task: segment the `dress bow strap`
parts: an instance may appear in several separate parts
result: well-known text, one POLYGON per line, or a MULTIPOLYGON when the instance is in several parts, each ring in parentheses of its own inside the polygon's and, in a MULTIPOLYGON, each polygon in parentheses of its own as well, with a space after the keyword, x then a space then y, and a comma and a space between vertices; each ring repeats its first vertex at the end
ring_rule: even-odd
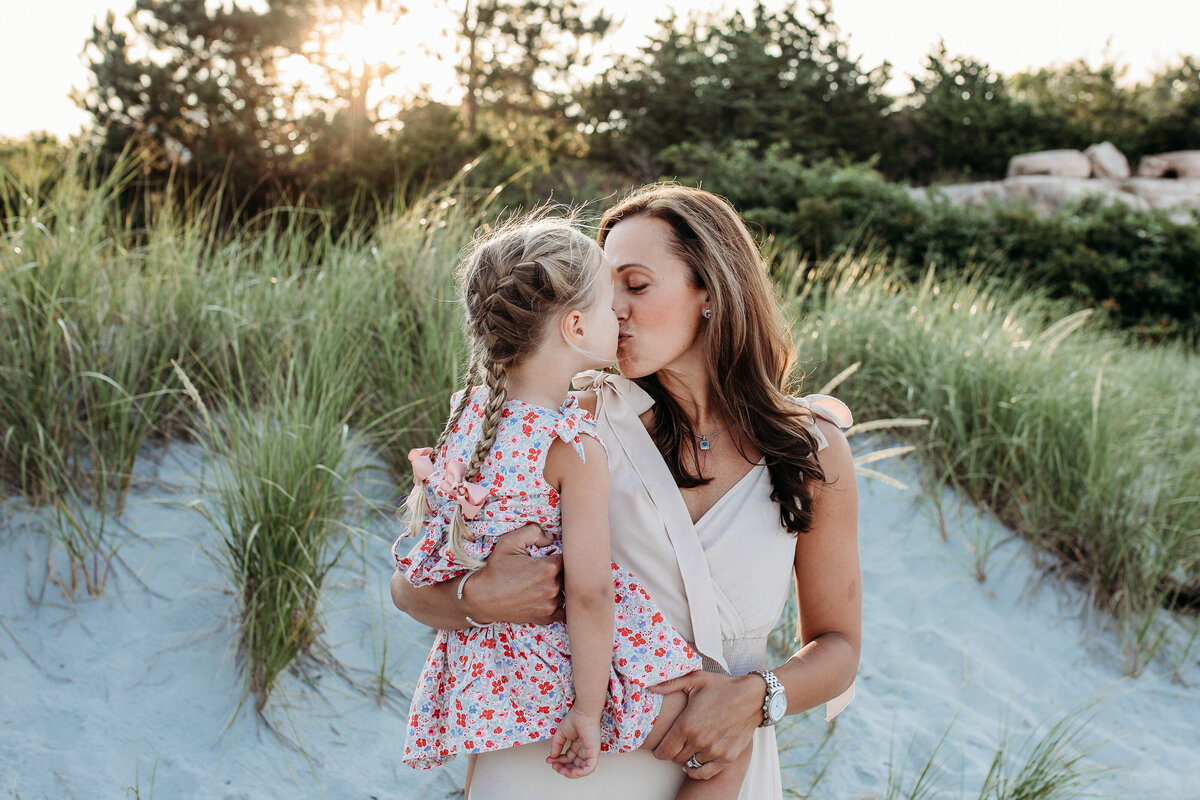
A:
POLYGON ((446 475, 440 485, 441 490, 454 497, 462 508, 464 518, 472 520, 477 517, 480 509, 490 495, 490 488, 476 483, 463 480, 465 476, 465 465, 460 461, 455 460, 448 463, 446 467, 446 475))

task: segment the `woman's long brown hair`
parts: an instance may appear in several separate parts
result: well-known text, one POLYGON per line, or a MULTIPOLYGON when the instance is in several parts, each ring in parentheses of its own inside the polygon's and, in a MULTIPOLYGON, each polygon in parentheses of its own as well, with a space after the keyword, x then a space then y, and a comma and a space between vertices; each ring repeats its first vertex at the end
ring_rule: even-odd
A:
MULTIPOLYGON (((663 220, 673 231, 671 250, 691 268, 691 284, 708 292, 712 318, 707 321, 704 351, 713 401, 763 455, 772 481, 772 500, 779 504, 782 527, 797 535, 812 526, 811 484, 826 481, 817 457, 817 442, 807 427, 812 413, 792 400, 791 370, 795 353, 792 340, 774 297, 758 247, 737 212, 722 198, 707 191, 670 184, 657 184, 635 191, 603 215, 598 234, 600 244, 620 221, 643 216, 663 220)), ((682 458, 686 447, 693 455, 692 463, 699 465, 699 452, 691 420, 654 374, 634 379, 655 400, 655 416, 650 433, 681 489, 707 484, 710 479, 689 471, 682 458)))

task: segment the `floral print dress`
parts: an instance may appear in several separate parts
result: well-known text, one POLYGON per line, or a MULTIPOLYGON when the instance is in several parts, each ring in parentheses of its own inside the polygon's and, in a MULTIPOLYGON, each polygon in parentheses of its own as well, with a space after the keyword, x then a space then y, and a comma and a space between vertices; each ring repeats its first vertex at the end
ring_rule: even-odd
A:
MULTIPOLYGON (((484 626, 438 633, 415 690, 410 709, 403 761, 416 769, 445 764, 457 754, 490 751, 550 738, 570 707, 574 696, 568 634, 564 622, 543 626, 497 622, 484 626)), ((558 494, 542 475, 551 442, 557 437, 585 458, 580 435, 598 438, 594 419, 570 397, 556 410, 516 400, 506 401, 492 452, 483 463, 478 481, 488 492, 476 520, 466 522, 475 540, 464 543, 468 554, 485 560, 498 536, 534 521, 554 540, 535 556, 561 552, 561 518, 558 494)), ((611 753, 636 749, 653 727, 662 699, 646 688, 701 668, 701 659, 665 619, 633 574, 612 563, 615 601, 615 634, 607 700, 601 719, 601 750, 611 753)), ((434 470, 426 482, 431 513, 426 514, 419 543, 403 558, 393 545, 397 567, 415 587, 459 577, 468 570, 448 551, 448 532, 457 501, 442 485, 447 462, 468 460, 478 438, 488 393, 480 386, 441 451, 433 456, 434 470)))

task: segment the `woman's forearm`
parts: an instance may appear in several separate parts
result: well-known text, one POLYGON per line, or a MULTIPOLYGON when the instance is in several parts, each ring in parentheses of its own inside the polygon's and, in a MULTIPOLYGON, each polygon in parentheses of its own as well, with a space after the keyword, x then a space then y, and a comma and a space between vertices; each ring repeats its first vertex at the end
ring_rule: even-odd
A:
POLYGON ((413 586, 400 571, 395 571, 391 579, 390 588, 393 601, 398 608, 420 623, 435 629, 450 630, 469 627, 467 616, 474 617, 466 607, 466 590, 462 602, 456 596, 458 579, 420 587, 413 586))
POLYGON ((787 714, 796 714, 828 702, 844 692, 853 682, 858 666, 858 654, 848 639, 837 633, 827 633, 818 637, 801 648, 784 664, 772 670, 785 688, 788 699, 787 714))

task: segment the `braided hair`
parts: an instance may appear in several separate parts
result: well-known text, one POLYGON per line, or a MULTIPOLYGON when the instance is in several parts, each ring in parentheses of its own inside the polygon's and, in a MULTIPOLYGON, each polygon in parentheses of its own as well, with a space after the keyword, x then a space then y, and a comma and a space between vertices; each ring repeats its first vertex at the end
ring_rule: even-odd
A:
MULTIPOLYGON (((476 481, 493 449, 508 395, 506 385, 507 370, 524 362, 539 347, 543 337, 567 310, 590 310, 603 261, 599 245, 579 229, 575 216, 551 217, 546 208, 512 219, 476 237, 462 261, 459 271, 460 298, 464 309, 471 356, 464 392, 436 443, 435 456, 440 453, 451 431, 458 424, 473 394, 475 382, 482 376, 487 395, 479 436, 465 466, 464 481, 476 481)), ((463 543, 470 538, 460 506, 456 507, 447 543, 456 561, 474 570, 484 563, 466 554, 463 543)), ((410 496, 409 509, 414 533, 419 529, 424 513, 424 485, 417 485, 410 496)))

